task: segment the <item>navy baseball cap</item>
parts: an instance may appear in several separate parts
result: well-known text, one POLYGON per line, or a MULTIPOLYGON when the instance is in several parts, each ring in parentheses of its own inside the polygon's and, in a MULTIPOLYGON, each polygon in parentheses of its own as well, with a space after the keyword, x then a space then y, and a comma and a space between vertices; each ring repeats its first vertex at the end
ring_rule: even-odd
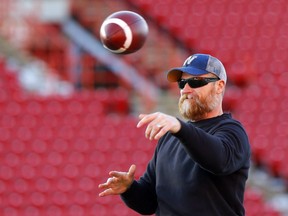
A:
POLYGON ((168 71, 167 76, 168 81, 172 82, 176 82, 180 80, 183 72, 196 76, 203 75, 209 73, 215 74, 219 79, 224 81, 225 83, 227 82, 227 78, 226 71, 221 61, 214 57, 210 55, 206 54, 195 54, 190 56, 185 60, 185 61, 182 67, 172 68, 172 69, 168 71))

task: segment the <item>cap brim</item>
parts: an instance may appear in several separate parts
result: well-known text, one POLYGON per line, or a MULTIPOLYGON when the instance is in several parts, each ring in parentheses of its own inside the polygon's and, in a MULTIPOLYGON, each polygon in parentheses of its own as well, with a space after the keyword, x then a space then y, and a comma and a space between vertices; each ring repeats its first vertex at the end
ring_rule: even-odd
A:
POLYGON ((167 72, 167 80, 171 82, 176 82, 180 80, 183 72, 192 75, 196 76, 201 75, 203 75, 209 73, 208 71, 207 71, 192 67, 181 67, 177 68, 174 68, 167 72))

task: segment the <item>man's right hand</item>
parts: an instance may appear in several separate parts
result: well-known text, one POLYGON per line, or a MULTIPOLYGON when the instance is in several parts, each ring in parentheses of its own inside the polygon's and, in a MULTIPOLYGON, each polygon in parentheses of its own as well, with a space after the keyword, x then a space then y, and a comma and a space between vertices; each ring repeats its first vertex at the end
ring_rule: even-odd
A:
POLYGON ((103 189, 103 190, 100 194, 99 192, 99 196, 102 197, 110 195, 118 195, 124 193, 132 184, 134 180, 134 176, 136 171, 136 167, 135 165, 131 165, 128 172, 124 172, 114 171, 109 172, 109 176, 111 176, 111 177, 107 179, 106 183, 99 184, 98 188, 103 189))

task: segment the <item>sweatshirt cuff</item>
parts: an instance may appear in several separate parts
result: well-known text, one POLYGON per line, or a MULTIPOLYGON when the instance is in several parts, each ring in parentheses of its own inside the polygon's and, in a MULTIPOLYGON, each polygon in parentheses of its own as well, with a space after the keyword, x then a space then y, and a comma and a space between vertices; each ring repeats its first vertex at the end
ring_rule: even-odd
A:
POLYGON ((134 180, 130 187, 123 193, 120 195, 125 198, 126 198, 133 194, 133 188, 135 188, 137 183, 137 182, 134 180))
POLYGON ((178 138, 180 138, 185 134, 186 128, 185 130, 186 126, 186 122, 185 122, 182 120, 178 118, 177 119, 180 123, 181 126, 179 131, 177 133, 173 133, 174 136, 178 138))

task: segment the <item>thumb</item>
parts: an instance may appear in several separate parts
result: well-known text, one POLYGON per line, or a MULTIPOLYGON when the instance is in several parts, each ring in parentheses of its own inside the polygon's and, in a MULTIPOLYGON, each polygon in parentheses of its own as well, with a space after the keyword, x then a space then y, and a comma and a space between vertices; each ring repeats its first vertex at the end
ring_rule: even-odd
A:
POLYGON ((136 172, 136 165, 132 164, 134 165, 131 165, 129 169, 128 174, 129 177, 133 177, 133 179, 136 172))

